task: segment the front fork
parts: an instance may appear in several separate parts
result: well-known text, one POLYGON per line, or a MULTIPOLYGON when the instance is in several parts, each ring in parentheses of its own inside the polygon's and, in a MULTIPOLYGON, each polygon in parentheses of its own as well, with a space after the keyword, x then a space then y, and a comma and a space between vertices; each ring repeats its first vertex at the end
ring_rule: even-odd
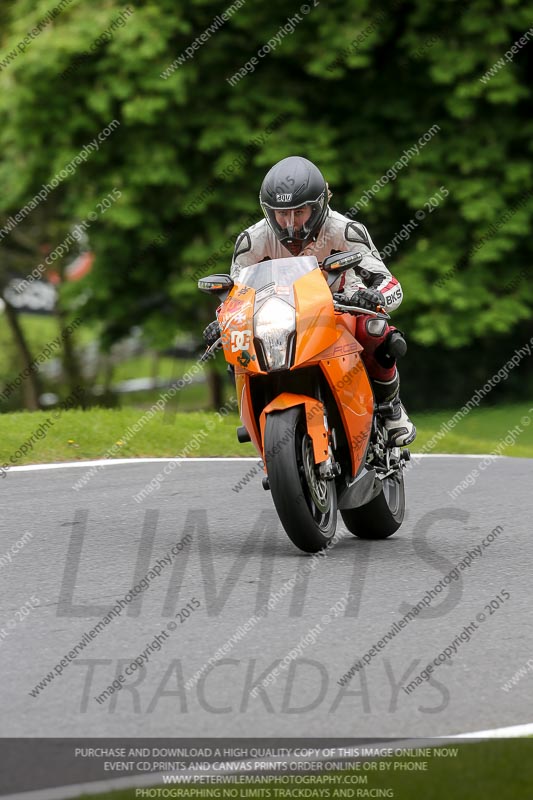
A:
POLYGON ((317 400, 322 404, 323 424, 327 435, 328 449, 328 457, 326 461, 320 463, 315 467, 319 478, 323 480, 334 480, 342 471, 341 466, 335 460, 334 455, 337 445, 336 433, 334 428, 330 428, 322 393, 320 386, 317 386, 317 400))

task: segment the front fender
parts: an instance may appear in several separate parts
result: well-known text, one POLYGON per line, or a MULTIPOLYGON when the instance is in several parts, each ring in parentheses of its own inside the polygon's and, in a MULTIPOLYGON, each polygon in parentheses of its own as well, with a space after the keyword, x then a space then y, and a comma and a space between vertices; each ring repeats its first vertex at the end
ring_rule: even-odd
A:
POLYGON ((263 453, 263 458, 266 462, 266 456, 264 450, 264 439, 267 414, 279 412, 295 406, 304 406, 307 431, 312 440, 315 463, 320 464, 327 460, 329 456, 328 432, 325 426, 323 403, 315 398, 299 394, 284 392, 279 395, 270 403, 264 409, 260 416, 260 424, 263 453))

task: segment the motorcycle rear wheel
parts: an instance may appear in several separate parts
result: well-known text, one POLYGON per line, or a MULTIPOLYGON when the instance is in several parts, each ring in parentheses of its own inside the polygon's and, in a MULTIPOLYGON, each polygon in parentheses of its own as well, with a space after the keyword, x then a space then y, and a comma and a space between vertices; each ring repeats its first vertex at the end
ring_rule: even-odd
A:
POLYGON ((318 478, 315 474, 312 441, 305 428, 303 412, 298 406, 283 411, 272 413, 267 416, 265 431, 265 458, 269 483, 275 507, 284 529, 291 540, 301 551, 315 553, 325 549, 335 533, 337 520, 337 499, 334 481, 326 481, 318 478))
POLYGON ((358 538, 376 540, 388 538, 398 530, 403 522, 405 511, 405 492, 403 472, 400 468, 398 472, 384 479, 382 485, 382 490, 379 495, 365 505, 354 509, 344 510, 340 512, 344 523, 349 531, 358 538))

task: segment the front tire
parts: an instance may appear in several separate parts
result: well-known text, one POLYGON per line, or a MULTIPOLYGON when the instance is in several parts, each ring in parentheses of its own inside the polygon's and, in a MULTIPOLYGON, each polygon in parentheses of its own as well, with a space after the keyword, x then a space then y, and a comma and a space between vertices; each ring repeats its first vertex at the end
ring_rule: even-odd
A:
POLYGON ((395 533, 403 522, 405 510, 405 494, 403 470, 399 469, 396 473, 384 479, 382 489, 378 496, 365 505, 355 509, 341 511, 342 519, 348 530, 358 538, 376 540, 384 539, 395 533))
POLYGON ((288 536, 295 545, 304 552, 315 553, 325 549, 335 533, 337 518, 337 499, 334 481, 316 478, 312 442, 305 427, 303 413, 300 407, 294 407, 280 412, 273 412, 267 416, 265 431, 265 458, 270 488, 277 513, 288 536))

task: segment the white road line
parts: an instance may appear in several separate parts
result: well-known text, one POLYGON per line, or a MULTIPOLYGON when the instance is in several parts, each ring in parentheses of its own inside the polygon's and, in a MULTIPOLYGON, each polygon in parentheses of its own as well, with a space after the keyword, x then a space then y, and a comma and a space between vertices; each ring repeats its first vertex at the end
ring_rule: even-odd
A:
POLYGON ((166 462, 180 462, 184 463, 207 462, 232 462, 249 461, 258 462, 259 456, 247 458, 238 457, 232 458, 181 458, 177 457, 153 458, 139 458, 107 459, 84 461, 18 466, 11 467, 8 472, 22 471, 26 471, 83 467, 100 466, 107 466, 150 463, 166 462))
POLYGON ((463 734, 458 734, 457 738, 489 739, 500 738, 515 738, 533 735, 533 723, 526 723, 528 724, 517 725, 515 726, 491 729, 463 734))
MULTIPOLYGON (((147 458, 104 459, 83 461, 15 466, 9 468, 9 473, 20 471, 33 471, 51 469, 60 469, 108 465, 112 466, 117 465, 168 462, 194 463, 199 462, 258 462, 259 456, 253 457, 213 457, 181 458, 177 457, 147 458)), ((500 459, 512 457, 498 456, 492 456, 488 454, 420 454, 412 453, 412 458, 479 458, 488 457, 500 459)))

